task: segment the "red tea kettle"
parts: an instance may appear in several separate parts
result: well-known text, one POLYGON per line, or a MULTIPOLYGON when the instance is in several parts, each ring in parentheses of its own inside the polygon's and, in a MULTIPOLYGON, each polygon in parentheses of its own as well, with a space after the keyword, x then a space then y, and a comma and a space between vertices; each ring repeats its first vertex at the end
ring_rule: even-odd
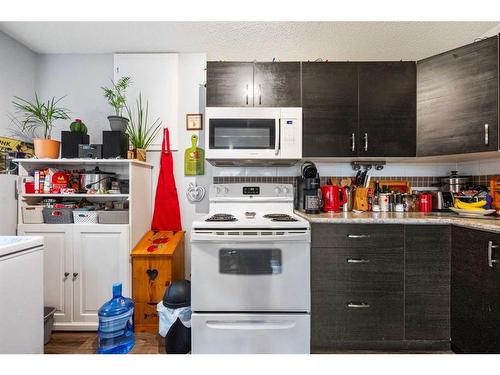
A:
POLYGON ((321 187, 323 204, 322 209, 325 212, 336 212, 341 211, 342 205, 346 203, 348 198, 346 192, 345 187, 341 187, 334 185, 325 185, 321 187))

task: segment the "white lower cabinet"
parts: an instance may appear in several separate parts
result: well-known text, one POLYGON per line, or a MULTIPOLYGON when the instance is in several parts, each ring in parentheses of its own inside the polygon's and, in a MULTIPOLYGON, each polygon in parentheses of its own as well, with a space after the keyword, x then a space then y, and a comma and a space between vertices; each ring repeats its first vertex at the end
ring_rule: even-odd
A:
POLYGON ((29 225, 19 225, 18 229, 19 235, 42 235, 45 240, 44 265, 44 305, 56 307, 55 320, 55 329, 68 330, 93 330, 97 328, 97 311, 102 304, 112 297, 112 283, 122 282, 124 295, 130 296, 129 225, 103 225, 47 224, 29 225))

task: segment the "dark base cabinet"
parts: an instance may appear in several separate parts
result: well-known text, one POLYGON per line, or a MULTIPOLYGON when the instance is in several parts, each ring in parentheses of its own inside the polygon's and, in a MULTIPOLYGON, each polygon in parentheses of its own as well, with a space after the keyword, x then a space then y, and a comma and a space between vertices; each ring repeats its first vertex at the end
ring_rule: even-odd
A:
POLYGON ((500 258, 500 248, 496 248, 500 243, 500 235, 481 231, 457 227, 453 227, 452 231, 451 286, 451 339, 454 350, 465 353, 500 353, 500 263, 490 262, 500 258), (489 257, 489 246, 491 252, 489 257))
POLYGON ((312 224, 311 277, 312 298, 311 303, 311 351, 319 353, 340 350, 413 350, 417 351, 434 350, 449 350, 449 284, 450 226, 416 226, 364 224, 312 224))

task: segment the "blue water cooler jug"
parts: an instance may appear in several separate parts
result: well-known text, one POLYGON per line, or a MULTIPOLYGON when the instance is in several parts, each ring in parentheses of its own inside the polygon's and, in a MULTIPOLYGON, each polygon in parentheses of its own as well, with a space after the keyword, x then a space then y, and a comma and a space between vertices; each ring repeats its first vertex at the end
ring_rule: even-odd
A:
POLYGON ((135 343, 133 320, 134 305, 133 300, 122 296, 122 283, 117 283, 112 285, 113 293, 113 298, 104 304, 98 311, 99 322, 98 331, 98 335, 99 345, 97 353, 102 354, 124 354, 129 352, 133 347, 135 343))

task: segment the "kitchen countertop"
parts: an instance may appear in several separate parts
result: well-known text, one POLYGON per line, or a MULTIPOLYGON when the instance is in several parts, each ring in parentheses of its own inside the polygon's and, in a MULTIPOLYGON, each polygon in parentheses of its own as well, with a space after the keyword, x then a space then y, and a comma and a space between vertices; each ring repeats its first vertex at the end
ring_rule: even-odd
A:
POLYGON ((350 224, 400 224, 445 225, 450 224, 462 227, 498 233, 500 233, 500 218, 471 218, 461 217, 453 213, 442 213, 434 212, 430 213, 412 212, 363 212, 358 214, 353 212, 326 213, 314 214, 309 214, 296 210, 294 213, 312 223, 350 224))

